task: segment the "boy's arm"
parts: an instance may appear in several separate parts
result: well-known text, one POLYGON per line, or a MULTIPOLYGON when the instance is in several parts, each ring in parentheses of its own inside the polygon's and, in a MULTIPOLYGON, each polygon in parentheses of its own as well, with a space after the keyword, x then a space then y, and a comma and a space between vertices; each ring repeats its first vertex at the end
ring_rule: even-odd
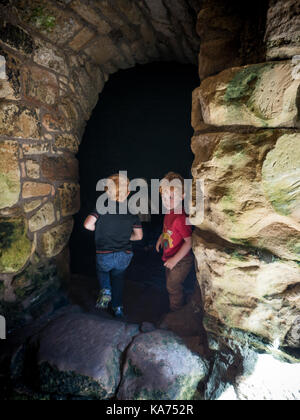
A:
POLYGON ((171 270, 178 264, 179 260, 180 261, 189 253, 192 248, 192 237, 187 237, 189 238, 184 238, 184 243, 180 249, 173 257, 166 261, 167 262, 163 265, 171 270))
POLYGON ((133 230, 132 234, 130 238, 131 241, 139 241, 143 239, 143 229, 141 228, 133 228, 133 230))
POLYGON ((91 215, 89 215, 86 219, 84 223, 84 228, 90 231, 95 231, 96 227, 97 219, 95 216, 91 215))
POLYGON ((156 245, 156 251, 159 252, 160 252, 160 248, 162 247, 163 236, 163 232, 158 239, 156 245))

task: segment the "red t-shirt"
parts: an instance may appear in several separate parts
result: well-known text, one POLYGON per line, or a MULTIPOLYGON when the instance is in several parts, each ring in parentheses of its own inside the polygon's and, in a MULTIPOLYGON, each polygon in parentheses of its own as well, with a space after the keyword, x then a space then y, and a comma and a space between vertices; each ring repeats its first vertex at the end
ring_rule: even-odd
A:
POLYGON ((182 214, 174 214, 174 211, 169 214, 165 215, 164 221, 163 238, 163 261, 166 261, 175 255, 180 249, 184 243, 184 239, 192 236, 192 226, 187 224, 186 223, 187 216, 184 211, 182 214))

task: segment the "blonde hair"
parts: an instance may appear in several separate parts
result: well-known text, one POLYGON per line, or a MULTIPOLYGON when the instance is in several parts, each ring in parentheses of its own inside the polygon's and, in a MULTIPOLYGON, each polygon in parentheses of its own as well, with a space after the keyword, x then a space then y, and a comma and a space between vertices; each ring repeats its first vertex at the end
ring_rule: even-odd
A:
POLYGON ((114 174, 110 176, 107 179, 111 181, 108 186, 105 187, 105 191, 106 191, 108 196, 111 200, 118 201, 123 201, 127 198, 129 191, 129 180, 125 175, 121 174, 114 174))
POLYGON ((162 195, 163 190, 168 190, 173 191, 177 190, 178 191, 180 190, 183 195, 184 191, 184 178, 179 174, 174 172, 170 172, 161 180, 160 185, 160 192, 162 195))

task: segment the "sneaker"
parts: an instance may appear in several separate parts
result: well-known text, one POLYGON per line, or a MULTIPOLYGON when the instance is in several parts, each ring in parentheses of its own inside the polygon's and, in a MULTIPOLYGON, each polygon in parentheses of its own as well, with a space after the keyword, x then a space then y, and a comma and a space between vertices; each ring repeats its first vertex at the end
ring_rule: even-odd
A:
POLYGON ((124 310, 123 312, 123 307, 116 307, 118 308, 114 308, 113 310, 115 318, 121 319, 123 320, 125 319, 124 310))
POLYGON ((96 303, 96 308, 99 309, 107 309, 111 300, 111 294, 110 290, 105 289, 100 292, 100 293, 96 303))

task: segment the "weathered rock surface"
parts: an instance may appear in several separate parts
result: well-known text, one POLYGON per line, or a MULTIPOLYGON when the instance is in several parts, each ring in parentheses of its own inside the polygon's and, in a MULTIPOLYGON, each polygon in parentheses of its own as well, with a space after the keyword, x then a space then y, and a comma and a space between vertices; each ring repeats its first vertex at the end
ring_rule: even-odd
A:
POLYGON ((49 258, 58 255, 67 245, 71 235, 73 228, 74 223, 72 219, 70 219, 59 225, 52 228, 46 232, 42 236, 42 242, 41 251, 43 255, 49 258))
POLYGON ((195 154, 195 160, 193 166, 193 174, 195 178, 201 178, 204 182, 205 208, 205 216, 204 221, 198 221, 196 216, 193 223, 205 230, 213 231, 223 238, 233 243, 244 244, 267 250, 282 258, 300 261, 299 248, 300 238, 299 209, 300 202, 299 165, 300 160, 299 147, 299 134, 269 130, 253 134, 223 133, 209 133, 194 137, 192 147, 195 154))
POLYGON ((216 76, 205 79, 202 83, 198 92, 203 114, 204 122, 210 124, 218 126, 237 125, 251 125, 257 127, 299 127, 298 91, 300 80, 294 78, 294 67, 291 62, 269 63, 257 64, 248 66, 232 68, 224 71, 216 76))
POLYGON ((9 141, 0 142, 0 209, 13 206, 18 202, 19 197, 21 188, 20 181, 20 170, 18 160, 18 154, 19 148, 17 142, 9 141))
POLYGON ((128 350, 122 380, 118 394, 118 399, 123 400, 147 400, 151 399, 164 400, 186 400, 191 399, 194 395, 198 385, 206 376, 208 372, 208 368, 205 362, 198 356, 189 351, 179 338, 170 332, 159 330, 140 335, 134 339, 128 350))
POLYGON ((114 321, 104 320, 93 315, 77 314, 71 314, 62 317, 47 326, 32 342, 34 346, 38 345, 37 361, 39 366, 39 379, 40 389, 44 392, 49 393, 106 399, 113 397, 121 378, 120 367, 122 353, 138 332, 138 327, 134 325, 126 326, 126 324, 114 321))
POLYGON ((208 381, 206 385, 205 399, 210 400, 300 400, 300 385, 299 381, 300 365, 299 360, 292 361, 287 359, 275 348, 271 348, 265 353, 257 350, 246 342, 239 344, 238 341, 230 340, 226 340, 219 343, 215 341, 214 344, 217 350, 213 367, 208 381))
POLYGON ((267 18, 266 35, 266 42, 267 58, 272 59, 287 59, 300 54, 300 47, 299 43, 300 33, 300 6, 298 0, 271 0, 269 6, 267 18))
MULTIPOLYGON (((204 240, 205 233, 197 231, 194 237, 194 250, 198 267, 198 279, 202 293, 205 313, 215 319, 215 330, 218 335, 217 325, 218 321, 230 328, 237 328, 257 335, 280 345, 286 345, 286 338, 289 332, 299 317, 300 309, 300 267, 298 263, 290 261, 277 259, 270 254, 248 249, 230 247, 229 243, 221 243, 217 245, 214 240, 204 240)), ((300 335, 298 341, 293 345, 300 347, 300 335)))
POLYGON ((0 260, 0 273, 15 273, 24 267, 30 256, 32 251, 32 245, 27 236, 27 225, 25 221, 22 217, 12 218, 4 218, 0 217, 0 241, 1 245, 0 260))

